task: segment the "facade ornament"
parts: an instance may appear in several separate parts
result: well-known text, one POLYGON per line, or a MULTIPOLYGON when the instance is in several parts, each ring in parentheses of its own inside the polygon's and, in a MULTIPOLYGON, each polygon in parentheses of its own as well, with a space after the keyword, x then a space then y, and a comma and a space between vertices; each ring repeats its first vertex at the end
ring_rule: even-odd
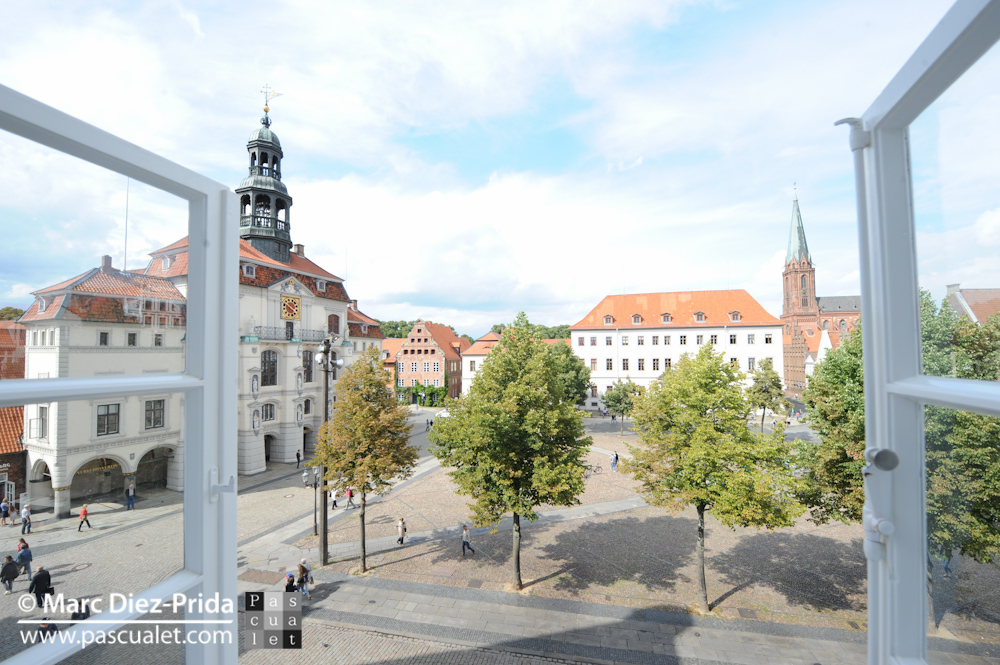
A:
POLYGON ((303 419, 303 406, 299 403, 296 408, 296 421, 301 423, 303 419))
POLYGON ((253 430, 255 433, 259 433, 261 424, 260 417, 260 413, 259 409, 255 409, 253 413, 252 421, 253 430))
POLYGON ((303 390, 303 377, 302 373, 297 373, 296 378, 296 385, 297 391, 301 394, 303 390))
POLYGON ((255 315, 251 314, 249 318, 249 322, 248 335, 253 335, 256 327, 256 319, 255 315))
POLYGON ((257 374, 253 374, 251 382, 251 390, 252 394, 256 397, 259 392, 259 378, 257 374))

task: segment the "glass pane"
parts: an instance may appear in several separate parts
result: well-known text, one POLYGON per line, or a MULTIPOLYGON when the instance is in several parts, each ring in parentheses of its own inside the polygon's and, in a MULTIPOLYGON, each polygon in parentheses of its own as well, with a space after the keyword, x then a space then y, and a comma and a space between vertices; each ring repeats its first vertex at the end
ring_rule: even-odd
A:
POLYGON ((1000 570, 995 563, 1000 555, 1000 418, 928 406, 925 410, 928 556, 927 560, 930 601, 930 635, 980 643, 1000 641, 1000 596, 995 592, 1000 586, 1000 570))
POLYGON ((12 629, 0 631, 0 652, 6 657, 25 648, 20 631, 36 628, 14 620, 52 617, 63 630, 74 608, 66 605, 44 608, 32 607, 27 565, 34 571, 40 566, 50 574, 53 600, 87 599, 95 610, 107 610, 114 597, 120 600, 144 590, 183 568, 183 475, 184 433, 182 394, 162 394, 31 404, 2 410, 0 423, 19 420, 23 425, 23 450, 10 451, 6 444, 0 456, 0 488, 8 504, 7 518, 0 517, 0 530, 9 546, 4 554, 16 558, 26 542, 30 555, 21 554, 21 569, 12 584, 11 602, 0 603, 0 621, 12 629))
POLYGON ((922 289, 923 349, 923 369, 926 374, 989 380, 998 379, 1000 323, 1000 262, 996 261, 1000 240, 1000 164, 996 157, 1000 148, 1000 136, 994 122, 1000 112, 1000 94, 995 82, 1000 79, 1000 51, 995 47, 914 121, 909 130, 919 282, 922 289))
POLYGON ((16 338, 0 342, 15 349, 16 356, 8 359, 7 348, 0 349, 2 378, 45 378, 173 372, 183 372, 186 319, 187 265, 186 245, 188 202, 107 170, 0 131, 0 151, 20 165, 9 172, 9 189, 20 195, 5 197, 0 209, 5 219, 18 221, 5 227, 5 243, 18 249, 0 267, 0 306, 25 311, 17 323, 2 323, 16 338))

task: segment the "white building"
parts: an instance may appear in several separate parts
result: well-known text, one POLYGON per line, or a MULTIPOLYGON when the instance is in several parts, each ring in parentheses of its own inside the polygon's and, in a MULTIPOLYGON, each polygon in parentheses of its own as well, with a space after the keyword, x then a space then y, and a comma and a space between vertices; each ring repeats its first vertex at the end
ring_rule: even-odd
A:
MULTIPOLYGON (((185 299, 175 286, 164 279, 115 270, 106 255, 100 268, 34 293, 36 299, 19 321, 26 327, 25 377, 30 379, 128 374, 175 373, 184 371, 185 299)), ((54 506, 57 517, 69 516, 70 497, 81 498, 120 490, 130 482, 159 484, 174 490, 183 490, 182 449, 184 441, 181 395, 167 393, 159 395, 122 395, 112 398, 31 404, 24 407, 24 447, 27 452, 30 500, 35 507, 54 506)))
POLYGON ((604 409, 602 395, 618 381, 629 378, 638 385, 647 386, 678 362, 683 354, 695 354, 705 345, 710 344, 747 374, 763 359, 770 359, 779 376, 783 376, 782 321, 767 313, 745 290, 727 290, 617 295, 605 297, 587 316, 571 327, 573 350, 591 370, 591 393, 587 401, 587 408, 604 409))
POLYGON ((500 340, 500 335, 491 331, 477 340, 474 344, 463 352, 461 361, 462 371, 462 394, 468 393, 474 379, 482 367, 483 363, 491 350, 500 340))

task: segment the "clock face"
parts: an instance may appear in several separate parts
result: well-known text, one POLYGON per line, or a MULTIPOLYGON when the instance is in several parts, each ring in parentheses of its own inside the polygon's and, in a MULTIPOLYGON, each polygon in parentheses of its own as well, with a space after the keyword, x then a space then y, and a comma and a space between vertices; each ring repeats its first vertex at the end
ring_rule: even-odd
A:
POLYGON ((281 315, 282 319, 299 319, 300 307, 300 303, 299 298, 290 296, 282 296, 281 303, 281 315))

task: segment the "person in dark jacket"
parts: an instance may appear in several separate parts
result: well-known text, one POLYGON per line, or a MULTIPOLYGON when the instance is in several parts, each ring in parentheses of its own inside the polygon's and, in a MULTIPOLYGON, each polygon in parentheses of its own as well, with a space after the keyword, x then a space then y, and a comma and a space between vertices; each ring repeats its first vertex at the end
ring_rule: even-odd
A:
POLYGON ((8 555, 5 557, 3 566, 0 569, 0 581, 2 581, 5 589, 4 595, 8 595, 12 593, 13 581, 18 577, 19 573, 17 564, 14 562, 12 557, 8 555))
POLYGON ((286 575, 286 579, 285 592, 296 592, 297 588, 294 577, 293 573, 289 573, 286 575))
POLYGON ((55 634, 59 632, 59 628, 53 623, 52 624, 49 617, 44 617, 42 621, 39 625, 38 631, 39 641, 44 641, 46 636, 55 634))
POLYGON ((30 547, 25 547, 17 552, 16 562, 21 568, 21 570, 27 573, 29 581, 32 579, 32 572, 31 565, 33 556, 30 547))
POLYGON ((85 599, 77 599, 77 611, 71 612, 70 619, 73 621, 80 621, 88 619, 90 617, 91 613, 90 609, 85 599))
POLYGON ((51 579, 49 571, 45 570, 43 566, 39 565, 28 589, 29 593, 34 594, 39 608, 44 607, 44 598, 49 592, 51 585, 51 579))

